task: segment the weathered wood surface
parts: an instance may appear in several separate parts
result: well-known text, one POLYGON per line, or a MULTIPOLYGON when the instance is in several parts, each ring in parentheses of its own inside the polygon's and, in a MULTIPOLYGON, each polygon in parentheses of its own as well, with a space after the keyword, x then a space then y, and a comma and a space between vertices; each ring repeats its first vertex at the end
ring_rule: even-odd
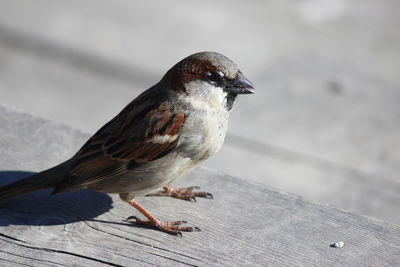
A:
POLYGON ((22 0, 18 1, 0 1, 0 89, 1 101, 58 122, 67 123, 87 132, 94 132, 140 92, 156 82, 167 69, 178 60, 194 51, 213 50, 222 52, 236 61, 257 87, 257 95, 239 98, 230 121, 230 134, 222 151, 205 165, 240 177, 360 213, 400 224, 400 194, 398 174, 400 170, 400 135, 399 82, 400 72, 399 50, 400 44, 398 6, 397 0, 332 1, 328 4, 323 1, 253 1, 250 6, 247 2, 226 0, 211 5, 194 1, 176 2, 172 1, 156 2, 81 0, 77 1, 22 0))
MULTIPOLYGON (((143 266, 152 265, 175 266, 245 265, 254 266, 395 266, 400 264, 400 227, 346 212, 328 206, 308 202, 297 196, 278 192, 201 167, 182 180, 177 185, 198 185, 214 194, 215 200, 199 199, 197 203, 168 198, 139 198, 140 202, 160 218, 168 220, 185 219, 191 224, 201 228, 202 232, 184 233, 182 239, 151 229, 141 227, 124 221, 127 216, 139 214, 116 196, 85 190, 63 195, 51 196, 47 190, 12 200, 0 206, 0 266, 143 266), (345 246, 341 249, 329 247, 335 241, 345 241, 345 246)), ((30 174, 26 170, 38 171, 70 157, 89 135, 0 106, 0 184, 4 184, 30 174)))

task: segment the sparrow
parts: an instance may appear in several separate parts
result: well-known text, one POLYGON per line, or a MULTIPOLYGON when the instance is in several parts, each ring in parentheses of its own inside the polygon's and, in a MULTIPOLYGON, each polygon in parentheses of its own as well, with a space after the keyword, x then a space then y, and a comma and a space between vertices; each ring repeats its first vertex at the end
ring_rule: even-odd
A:
POLYGON ((221 54, 214 52, 201 52, 186 57, 171 68, 158 83, 142 93, 125 107, 122 111, 95 133, 73 157, 54 167, 0 188, 0 202, 32 192, 53 188, 53 194, 69 192, 81 189, 91 189, 106 193, 118 193, 121 199, 135 208, 147 218, 143 220, 133 215, 127 219, 134 219, 136 223, 152 226, 170 234, 181 235, 181 231, 192 231, 200 229, 182 225, 185 221, 166 222, 159 220, 138 203, 135 198, 142 195, 159 196, 170 196, 187 200, 193 200, 197 197, 213 198, 211 194, 204 192, 195 192, 196 187, 176 189, 170 185, 217 152, 223 144, 227 129, 229 116, 238 94, 250 94, 254 92, 254 86, 242 73, 233 61, 221 54), (164 186, 164 191, 151 192, 164 186))

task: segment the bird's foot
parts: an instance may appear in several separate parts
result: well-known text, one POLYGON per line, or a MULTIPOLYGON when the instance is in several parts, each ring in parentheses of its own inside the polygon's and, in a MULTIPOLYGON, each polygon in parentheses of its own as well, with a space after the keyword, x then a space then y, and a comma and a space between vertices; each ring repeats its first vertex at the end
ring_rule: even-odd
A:
POLYGON ((144 220, 139 218, 135 216, 129 216, 131 217, 127 218, 128 221, 134 219, 136 222, 138 224, 155 227, 162 231, 173 235, 182 236, 181 230, 182 231, 188 232, 197 231, 202 231, 197 227, 184 226, 180 225, 188 222, 184 221, 179 221, 167 222, 161 221, 157 219, 153 220, 144 220))
POLYGON ((151 214, 138 203, 133 199, 132 198, 129 202, 130 204, 145 216, 148 220, 144 220, 134 216, 127 218, 128 221, 132 219, 133 219, 139 224, 155 227, 164 232, 175 235, 182 236, 181 230, 182 231, 190 232, 195 231, 200 231, 200 229, 196 227, 184 226, 180 225, 186 223, 186 221, 163 222, 159 220, 151 214))
POLYGON ((171 186, 167 186, 163 187, 163 190, 147 194, 146 196, 168 196, 172 197, 189 201, 193 201, 192 200, 196 202, 196 197, 201 197, 206 198, 213 199, 213 195, 211 193, 205 192, 196 192, 192 190, 196 189, 200 189, 199 188, 198 186, 193 186, 185 188, 175 188, 171 186))

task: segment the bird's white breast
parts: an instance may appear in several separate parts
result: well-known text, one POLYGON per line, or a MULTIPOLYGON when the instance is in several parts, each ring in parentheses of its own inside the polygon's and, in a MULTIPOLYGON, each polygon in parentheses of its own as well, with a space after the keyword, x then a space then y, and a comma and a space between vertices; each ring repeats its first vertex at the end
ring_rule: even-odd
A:
POLYGON ((226 93, 221 89, 203 81, 194 81, 185 85, 189 95, 180 99, 180 100, 192 108, 190 114, 186 119, 180 134, 180 140, 181 152, 189 156, 196 161, 203 161, 217 152, 223 144, 228 124, 229 111, 225 109, 226 93))

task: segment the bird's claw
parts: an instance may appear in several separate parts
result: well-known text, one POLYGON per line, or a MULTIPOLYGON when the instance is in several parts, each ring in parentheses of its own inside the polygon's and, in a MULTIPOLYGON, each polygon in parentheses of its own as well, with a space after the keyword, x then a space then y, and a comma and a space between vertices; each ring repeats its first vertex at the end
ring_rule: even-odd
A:
POLYGON ((196 197, 202 197, 204 198, 213 199, 213 195, 211 193, 205 192, 195 192, 192 190, 197 189, 201 188, 198 186, 193 186, 185 188, 174 188, 171 186, 164 186, 163 190, 147 194, 146 196, 168 196, 184 200, 197 202, 196 197))
POLYGON ((181 231, 190 232, 194 231, 198 232, 201 231, 200 228, 196 227, 186 226, 182 226, 182 224, 186 224, 188 222, 183 220, 178 221, 166 222, 158 220, 154 221, 146 220, 141 219, 136 216, 131 216, 126 219, 126 221, 134 220, 138 224, 155 227, 164 232, 174 235, 182 237, 182 235, 181 231))

